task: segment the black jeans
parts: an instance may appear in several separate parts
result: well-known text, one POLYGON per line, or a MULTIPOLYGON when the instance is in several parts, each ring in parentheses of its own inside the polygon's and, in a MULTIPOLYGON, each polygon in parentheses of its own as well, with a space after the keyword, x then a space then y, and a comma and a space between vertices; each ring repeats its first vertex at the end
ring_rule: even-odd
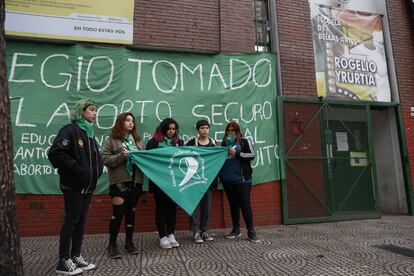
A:
POLYGON ((208 189, 200 201, 198 205, 190 218, 190 228, 194 235, 197 232, 203 233, 209 230, 209 226, 210 214, 211 204, 212 190, 208 189))
POLYGON ((159 186, 154 185, 153 190, 156 208, 155 215, 155 220, 158 233, 160 238, 164 237, 175 232, 176 222, 176 203, 158 187, 159 186))
POLYGON ((126 237, 125 239, 126 243, 132 242, 133 235, 134 231, 135 221, 135 209, 137 205, 139 197, 142 193, 142 184, 137 184, 130 182, 124 183, 114 184, 110 186, 110 191, 111 197, 120 197, 125 201, 119 205, 112 205, 113 209, 112 215, 109 226, 109 231, 110 235, 109 244, 115 246, 118 235, 120 227, 121 222, 125 214, 125 231, 126 237))
POLYGON ((251 184, 242 184, 222 183, 227 196, 229 202, 230 208, 233 227, 233 230, 240 231, 240 210, 241 210, 248 232, 253 232, 254 230, 250 196, 251 190, 251 184))
POLYGON ((71 189, 63 189, 64 203, 64 212, 65 210, 64 221, 61 230, 60 234, 59 257, 65 259, 75 256, 79 256, 81 252, 81 249, 84 232, 84 227, 86 218, 89 208, 92 196, 92 194, 82 194, 78 192, 71 189))

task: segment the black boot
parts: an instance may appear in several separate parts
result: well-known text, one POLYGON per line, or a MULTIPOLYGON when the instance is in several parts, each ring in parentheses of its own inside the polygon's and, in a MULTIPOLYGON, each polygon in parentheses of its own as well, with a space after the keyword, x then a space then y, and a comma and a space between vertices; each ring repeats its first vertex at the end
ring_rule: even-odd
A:
POLYGON ((110 244, 108 248, 108 254, 110 258, 115 259, 122 258, 122 256, 120 254, 116 244, 110 244))
POLYGON ((132 255, 137 254, 139 253, 138 249, 135 247, 132 241, 126 241, 125 245, 125 249, 126 249, 128 253, 132 255))

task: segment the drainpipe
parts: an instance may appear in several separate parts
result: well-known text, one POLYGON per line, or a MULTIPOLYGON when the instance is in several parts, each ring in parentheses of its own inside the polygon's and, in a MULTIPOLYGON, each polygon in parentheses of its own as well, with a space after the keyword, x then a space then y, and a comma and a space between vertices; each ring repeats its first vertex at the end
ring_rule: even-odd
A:
POLYGON ((272 24, 271 23, 270 29, 271 51, 271 52, 276 54, 276 68, 277 94, 278 96, 283 95, 282 88, 282 76, 281 72, 280 53, 279 41, 278 30, 278 24, 277 15, 276 0, 269 0, 270 19, 272 24))

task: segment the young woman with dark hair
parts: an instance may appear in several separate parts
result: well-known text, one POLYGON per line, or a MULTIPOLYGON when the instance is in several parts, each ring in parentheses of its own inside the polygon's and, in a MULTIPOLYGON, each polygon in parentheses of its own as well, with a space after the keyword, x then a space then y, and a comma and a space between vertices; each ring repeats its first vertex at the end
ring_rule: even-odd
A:
MULTIPOLYGON (((149 189, 154 195, 155 203, 156 207, 155 218, 156 225, 160 240, 160 247, 164 249, 169 249, 173 247, 178 247, 179 243, 177 242, 174 234, 176 225, 176 203, 156 185, 149 179, 149 189)), ((173 147, 182 146, 183 142, 178 136, 179 127, 178 123, 172 118, 165 118, 156 129, 155 133, 152 138, 148 142, 146 148, 148 150, 164 147, 173 147)))
POLYGON ((241 236, 240 229, 240 210, 241 210, 246 226, 249 240, 253 242, 260 242, 259 238, 256 235, 253 224, 253 216, 251 206, 252 167, 251 166, 251 161, 255 158, 253 147, 250 141, 243 137, 238 123, 233 121, 227 124, 221 145, 229 148, 229 155, 224 164, 219 176, 222 183, 229 202, 233 227, 232 231, 225 238, 232 239, 238 238, 241 236))
POLYGON ((110 136, 104 146, 102 154, 104 163, 108 168, 110 188, 110 193, 112 200, 112 215, 109 227, 109 240, 108 255, 112 258, 121 258, 116 242, 121 222, 125 215, 125 248, 129 254, 139 253, 133 243, 133 237, 135 221, 135 212, 139 197, 142 193, 143 174, 138 167, 134 166, 134 172, 132 176, 128 174, 126 167, 127 158, 131 152, 144 149, 141 138, 137 131, 134 115, 128 112, 119 115, 113 128, 110 136))

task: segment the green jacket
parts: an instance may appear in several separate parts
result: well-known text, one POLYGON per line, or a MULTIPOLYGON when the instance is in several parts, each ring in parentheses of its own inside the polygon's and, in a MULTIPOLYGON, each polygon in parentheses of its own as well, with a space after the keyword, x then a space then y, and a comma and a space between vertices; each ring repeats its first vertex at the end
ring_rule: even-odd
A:
MULTIPOLYGON (((109 137, 104 146, 102 153, 102 157, 104 164, 108 169, 109 179, 110 185, 118 184, 119 183, 133 181, 132 177, 128 173, 126 167, 127 156, 122 153, 124 148, 121 140, 117 139, 113 139, 109 137)), ((143 183, 143 175, 140 169, 135 166, 134 177, 134 183, 143 183)), ((142 142, 136 142, 137 147, 141 150, 144 148, 142 142)))

